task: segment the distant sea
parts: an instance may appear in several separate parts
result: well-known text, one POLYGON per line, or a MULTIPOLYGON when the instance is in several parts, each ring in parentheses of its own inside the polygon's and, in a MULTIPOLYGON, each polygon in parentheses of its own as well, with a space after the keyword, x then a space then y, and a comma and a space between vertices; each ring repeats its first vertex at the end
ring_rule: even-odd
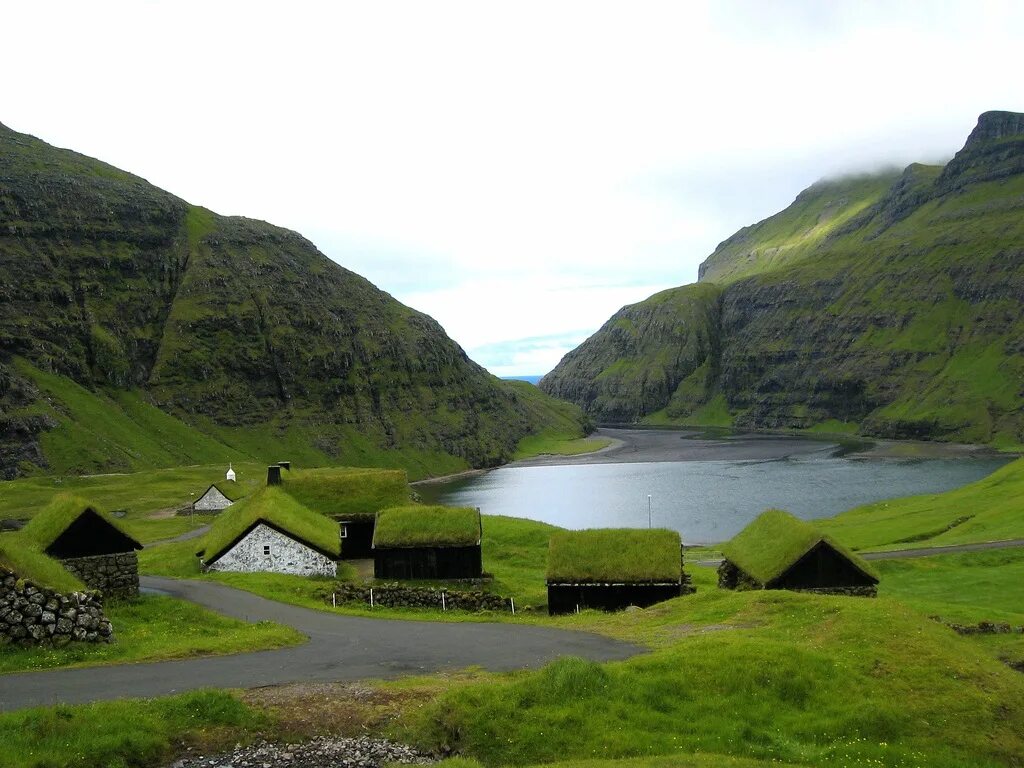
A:
POLYGON ((544 375, 520 375, 518 376, 513 376, 501 377, 506 380, 517 380, 526 381, 532 384, 537 385, 544 375))

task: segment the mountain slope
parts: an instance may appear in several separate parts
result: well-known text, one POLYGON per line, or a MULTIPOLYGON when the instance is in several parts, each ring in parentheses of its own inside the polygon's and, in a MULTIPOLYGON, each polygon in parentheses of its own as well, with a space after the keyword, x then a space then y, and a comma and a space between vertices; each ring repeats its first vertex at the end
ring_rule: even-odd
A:
POLYGON ((189 204, 123 171, 0 126, 0 475, 44 469, 60 472, 169 465, 188 460, 292 457, 312 463, 357 462, 406 465, 416 474, 495 464, 510 457, 522 436, 552 427, 579 434, 582 418, 572 409, 505 384, 472 362, 432 318, 402 305, 364 279, 329 260, 300 235, 259 221, 221 216, 189 204))
POLYGON ((992 111, 983 115, 964 147, 944 169, 913 164, 901 174, 885 173, 815 184, 784 211, 727 239, 701 266, 702 282, 628 307, 561 362, 541 383, 542 390, 580 404, 598 420, 733 424, 739 427, 856 429, 870 435, 1020 444, 1024 441, 1024 321, 1020 312, 1024 289, 1024 115, 992 111), (624 352, 615 319, 635 315, 647 316, 647 330, 624 352), (682 337, 708 338, 709 356, 696 367, 688 355, 677 355, 682 337), (718 290, 717 308, 704 310, 704 293, 695 303, 693 289, 718 290), (625 365, 633 372, 626 388, 614 372, 625 365))

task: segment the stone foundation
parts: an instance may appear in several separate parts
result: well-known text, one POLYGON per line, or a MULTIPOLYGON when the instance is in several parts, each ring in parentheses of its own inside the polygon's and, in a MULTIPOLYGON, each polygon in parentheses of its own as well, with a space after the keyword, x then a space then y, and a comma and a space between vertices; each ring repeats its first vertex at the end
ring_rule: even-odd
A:
POLYGON ((85 557, 62 559, 62 564, 74 575, 88 587, 102 591, 105 597, 126 598, 138 596, 139 590, 138 560, 135 551, 122 553, 85 557))
POLYGON ((101 599, 99 593, 79 593, 63 594, 50 589, 36 586, 30 582, 17 579, 14 575, 0 573, 0 646, 14 644, 24 647, 47 645, 59 647, 72 642, 109 642, 113 639, 112 626, 103 614, 101 599))
MULTIPOLYGON (((511 612, 511 604, 509 598, 482 591, 444 591, 444 602, 442 606, 442 590, 428 587, 409 587, 397 585, 373 586, 373 605, 381 607, 397 607, 457 610, 511 612)), ((370 604, 370 586, 339 583, 323 594, 326 602, 370 604)))

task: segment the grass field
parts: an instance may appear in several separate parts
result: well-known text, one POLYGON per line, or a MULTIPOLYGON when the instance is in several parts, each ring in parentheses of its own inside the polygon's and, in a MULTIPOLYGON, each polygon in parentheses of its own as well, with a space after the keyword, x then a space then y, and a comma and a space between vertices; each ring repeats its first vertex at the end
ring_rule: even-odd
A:
POLYGON ((303 642, 304 636, 292 628, 269 622, 248 623, 214 613, 191 603, 168 597, 151 595, 128 601, 111 603, 104 608, 114 627, 115 642, 108 644, 88 644, 74 643, 62 648, 0 648, 0 674, 60 667, 87 666, 172 659, 244 652, 282 647, 303 642))
MULTIPOLYGON (((173 536, 209 522, 208 516, 174 516, 174 510, 187 506, 213 483, 223 480, 226 465, 215 464, 201 466, 151 470, 128 474, 107 474, 87 476, 57 476, 33 477, 4 482, 0 502, 0 519, 29 519, 60 493, 73 493, 99 505, 105 510, 124 514, 120 521, 128 532, 145 544, 159 539, 173 536)), ((266 483, 266 465, 254 463, 234 464, 240 486, 249 493, 266 483)))
POLYGON ((187 745, 203 751, 228 747, 247 735, 258 733, 269 724, 266 716, 246 706, 227 692, 210 691, 152 700, 127 700, 86 705, 39 708, 0 715, 0 764, 6 768, 134 768, 157 765, 187 745))
POLYGON ((819 521, 819 525, 847 546, 862 550, 938 546, 1024 537, 1024 459, 1018 459, 979 481, 949 492, 883 501, 853 509, 828 520, 819 521))

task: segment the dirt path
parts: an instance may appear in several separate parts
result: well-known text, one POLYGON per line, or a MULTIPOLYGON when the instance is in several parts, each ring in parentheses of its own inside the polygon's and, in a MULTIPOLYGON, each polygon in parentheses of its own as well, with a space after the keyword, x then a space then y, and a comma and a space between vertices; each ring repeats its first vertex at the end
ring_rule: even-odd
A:
POLYGON ((601 661, 624 659, 644 651, 641 647, 589 633, 515 624, 420 622, 347 616, 278 603, 247 592, 210 582, 142 577, 142 587, 191 601, 223 614, 251 622, 268 620, 292 626, 310 638, 308 643, 287 649, 188 660, 11 674, 0 677, 0 712, 59 703, 83 703, 97 700, 168 695, 201 688, 243 688, 299 682, 328 682, 391 678, 478 666, 495 671, 538 667, 566 654, 601 661))

